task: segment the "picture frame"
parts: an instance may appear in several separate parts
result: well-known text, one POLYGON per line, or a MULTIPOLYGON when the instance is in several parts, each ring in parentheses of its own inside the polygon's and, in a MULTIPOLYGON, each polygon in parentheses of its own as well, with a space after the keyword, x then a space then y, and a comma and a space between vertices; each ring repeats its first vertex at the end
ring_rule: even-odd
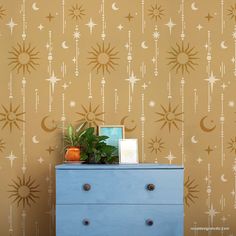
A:
POLYGON ((103 135, 110 137, 104 141, 109 145, 113 146, 117 148, 117 151, 113 154, 118 156, 119 154, 119 140, 125 138, 125 129, 124 125, 100 125, 98 131, 98 132, 100 136, 103 135))
POLYGON ((137 164, 139 163, 138 152, 138 139, 120 139, 119 142, 119 163, 122 164, 137 164))

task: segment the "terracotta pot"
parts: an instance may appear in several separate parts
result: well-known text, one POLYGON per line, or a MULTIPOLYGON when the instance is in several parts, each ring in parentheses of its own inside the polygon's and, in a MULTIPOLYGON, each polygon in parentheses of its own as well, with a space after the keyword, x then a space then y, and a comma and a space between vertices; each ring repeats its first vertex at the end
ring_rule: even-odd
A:
POLYGON ((70 147, 68 148, 67 149, 67 150, 65 154, 65 159, 68 161, 80 161, 80 148, 78 147, 70 147))

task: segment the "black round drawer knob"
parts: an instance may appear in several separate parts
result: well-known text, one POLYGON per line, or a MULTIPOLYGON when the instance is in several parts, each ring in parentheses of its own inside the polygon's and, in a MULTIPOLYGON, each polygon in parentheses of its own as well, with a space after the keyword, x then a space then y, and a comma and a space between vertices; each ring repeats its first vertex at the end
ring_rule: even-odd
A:
POLYGON ((150 191, 156 190, 155 189, 155 185, 153 184, 148 184, 147 186, 147 190, 150 191))
POLYGON ((153 220, 149 219, 146 220, 146 225, 151 226, 154 224, 153 220))
POLYGON ((84 219, 82 223, 83 223, 83 225, 87 226, 91 223, 90 222, 88 219, 84 219))
POLYGON ((89 191, 91 189, 91 185, 86 183, 86 184, 83 185, 84 192, 85 191, 89 191))

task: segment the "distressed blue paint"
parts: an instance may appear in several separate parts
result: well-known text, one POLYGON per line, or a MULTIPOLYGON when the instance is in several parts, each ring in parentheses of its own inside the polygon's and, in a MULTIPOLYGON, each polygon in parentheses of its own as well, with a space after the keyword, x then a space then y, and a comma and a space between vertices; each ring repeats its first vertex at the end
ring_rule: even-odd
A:
POLYGON ((144 203, 149 204, 181 204, 183 200, 183 184, 178 184, 183 182, 183 178, 182 171, 161 169, 157 171, 152 169, 146 170, 121 170, 117 169, 115 170, 68 170, 64 171, 58 170, 56 175, 57 181, 56 192, 57 190, 57 204, 63 204, 70 203, 68 204, 89 203, 115 203, 140 204, 144 203), (146 186, 151 183, 156 185, 156 189, 153 191, 147 191, 146 186), (87 192, 83 190, 83 184, 87 183, 91 185, 91 190, 87 192))
POLYGON ((183 207, 180 205, 174 205, 170 206, 166 205, 155 205, 151 206, 143 205, 91 205, 59 205, 57 208, 57 236, 131 236, 183 236, 183 223, 182 219, 183 213, 183 207), (152 219, 154 223, 152 226, 147 226, 145 222, 148 219, 152 219), (83 225, 83 219, 87 219, 91 222, 88 226, 83 225))
POLYGON ((144 164, 121 164, 117 165, 113 164, 106 164, 102 165, 96 164, 65 164, 57 165, 56 168, 57 170, 64 169, 68 170, 71 169, 75 170, 96 169, 100 170, 103 169, 133 169, 137 170, 144 169, 183 169, 183 166, 174 165, 156 164, 142 163, 144 164))
POLYGON ((56 224, 57 236, 151 236, 183 236, 183 167, 175 166, 148 164, 141 164, 137 165, 60 165, 56 167, 56 224), (155 191, 147 191, 146 186, 149 182, 156 185, 155 191), (87 192, 83 190, 83 184, 88 183, 93 187, 87 192), (146 226, 145 221, 150 218, 155 222, 152 226, 146 226), (89 219, 90 225, 86 226, 82 224, 83 219, 89 219))

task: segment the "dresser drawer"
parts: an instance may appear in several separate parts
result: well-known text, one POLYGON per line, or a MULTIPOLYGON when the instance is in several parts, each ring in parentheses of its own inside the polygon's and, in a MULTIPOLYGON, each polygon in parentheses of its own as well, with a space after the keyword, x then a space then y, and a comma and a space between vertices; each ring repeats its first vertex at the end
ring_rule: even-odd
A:
POLYGON ((56 221, 57 227, 56 235, 59 236, 183 236, 183 205, 174 205, 170 206, 166 205, 115 205, 57 205, 56 211, 57 215, 56 221))
POLYGON ((183 169, 175 169, 145 170, 142 169, 138 170, 56 170, 56 204, 87 204, 91 203, 122 204, 183 204, 183 169))

